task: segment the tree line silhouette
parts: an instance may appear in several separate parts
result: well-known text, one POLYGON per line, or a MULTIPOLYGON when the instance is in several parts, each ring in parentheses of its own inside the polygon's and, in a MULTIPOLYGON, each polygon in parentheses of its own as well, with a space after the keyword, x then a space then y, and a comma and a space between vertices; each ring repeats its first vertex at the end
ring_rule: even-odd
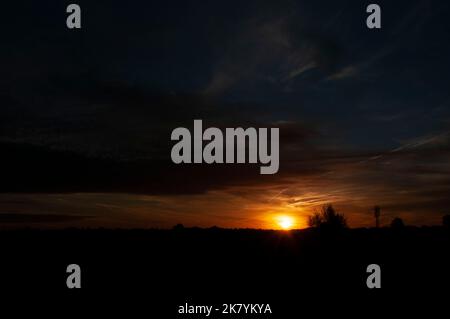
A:
MULTIPOLYGON (((327 204, 322 206, 321 210, 315 212, 308 217, 308 226, 315 228, 326 230, 338 230, 348 228, 347 221, 346 217, 342 213, 338 213, 331 204, 327 204)), ((390 227, 394 229, 400 229, 405 227, 404 221, 400 217, 396 217, 391 220, 390 227)), ((375 223, 377 229, 379 227, 380 207, 375 205, 374 209, 375 223)), ((450 214, 445 214, 442 219, 442 225, 447 228, 450 228, 450 214)))

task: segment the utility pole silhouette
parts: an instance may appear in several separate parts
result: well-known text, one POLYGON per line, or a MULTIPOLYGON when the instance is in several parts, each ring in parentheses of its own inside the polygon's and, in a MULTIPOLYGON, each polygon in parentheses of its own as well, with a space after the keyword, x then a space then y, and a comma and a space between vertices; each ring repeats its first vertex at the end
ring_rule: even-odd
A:
POLYGON ((380 206, 375 206, 374 209, 375 225, 376 228, 379 228, 380 224, 379 219, 381 213, 381 209, 380 206))

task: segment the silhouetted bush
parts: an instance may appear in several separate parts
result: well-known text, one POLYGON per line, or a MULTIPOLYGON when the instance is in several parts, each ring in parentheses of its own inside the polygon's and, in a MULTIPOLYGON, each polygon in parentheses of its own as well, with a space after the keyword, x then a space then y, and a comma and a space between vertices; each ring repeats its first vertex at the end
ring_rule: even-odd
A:
POLYGON ((182 224, 178 224, 174 226, 173 229, 174 230, 183 230, 184 229, 184 225, 182 224))
POLYGON ((316 212, 309 217, 308 223, 310 227, 314 227, 324 229, 342 229, 347 227, 346 219, 343 214, 337 213, 331 205, 326 205, 322 207, 321 212, 316 212))
POLYGON ((391 223, 391 227, 396 229, 400 229, 405 227, 405 225, 402 219, 397 217, 393 219, 391 223))

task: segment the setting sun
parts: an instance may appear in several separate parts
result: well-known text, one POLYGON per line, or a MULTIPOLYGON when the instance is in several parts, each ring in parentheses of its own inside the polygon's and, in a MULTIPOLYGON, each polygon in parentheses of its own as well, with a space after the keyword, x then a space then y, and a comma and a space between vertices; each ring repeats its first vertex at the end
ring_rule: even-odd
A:
POLYGON ((292 217, 284 215, 285 216, 279 216, 278 219, 278 224, 280 227, 281 228, 285 230, 288 230, 292 228, 294 224, 294 220, 292 217))

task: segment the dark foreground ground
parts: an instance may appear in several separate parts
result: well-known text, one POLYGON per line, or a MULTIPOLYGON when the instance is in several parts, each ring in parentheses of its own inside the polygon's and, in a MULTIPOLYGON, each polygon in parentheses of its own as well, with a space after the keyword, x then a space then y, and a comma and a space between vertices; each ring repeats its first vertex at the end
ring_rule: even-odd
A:
POLYGON ((48 314, 58 309, 61 319, 75 312, 88 316, 118 314, 125 318, 207 318, 203 315, 177 315, 178 306, 187 303, 194 305, 214 305, 218 307, 225 303, 270 303, 273 315, 222 315, 215 313, 211 318, 311 318, 311 313, 321 317, 327 315, 348 315, 353 312, 364 318, 370 316, 413 314, 419 309, 428 309, 426 318, 435 318, 429 311, 448 307, 450 286, 450 232, 446 228, 434 227, 430 228, 380 229, 358 229, 335 233, 327 233, 311 230, 285 232, 249 230, 194 229, 162 230, 70 230, 48 231, 25 230, 0 232, 1 255, 0 270, 1 309, 13 304, 15 312, 30 311, 35 315, 48 314), (73 263, 80 264, 82 271, 82 289, 69 290, 66 286, 66 266, 73 263), (381 265, 381 289, 368 289, 366 285, 366 266, 373 263, 381 265))

